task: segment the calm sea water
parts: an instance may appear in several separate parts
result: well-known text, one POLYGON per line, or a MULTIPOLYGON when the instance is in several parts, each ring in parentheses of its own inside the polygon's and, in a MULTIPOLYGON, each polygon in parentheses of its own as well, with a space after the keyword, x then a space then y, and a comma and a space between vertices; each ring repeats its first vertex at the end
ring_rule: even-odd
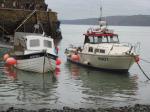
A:
MULTIPOLYGON (((150 104, 150 84, 140 70, 136 64, 130 69, 129 73, 123 74, 106 72, 102 71, 96 71, 92 70, 67 62, 66 58, 64 54, 65 48, 71 44, 76 45, 80 45, 82 46, 84 38, 83 39, 83 34, 87 29, 93 26, 69 25, 61 25, 63 40, 59 44, 59 55, 62 61, 61 66, 57 69, 55 74, 49 73, 44 75, 36 73, 27 72, 7 67, 1 62, 0 65, 0 108, 3 109, 12 106, 30 109, 35 108, 45 108, 43 107, 52 108, 62 108, 63 106, 67 106, 75 108, 88 108, 109 107, 116 106, 133 105, 137 103, 146 104, 150 104)), ((133 43, 140 42, 141 46, 140 50, 141 58, 146 59, 150 61, 150 27, 136 27, 116 26, 111 27, 119 34, 121 42, 128 42, 133 43)), ((150 71, 149 67, 150 63, 146 63, 142 61, 140 63, 145 71, 150 76, 150 71)))

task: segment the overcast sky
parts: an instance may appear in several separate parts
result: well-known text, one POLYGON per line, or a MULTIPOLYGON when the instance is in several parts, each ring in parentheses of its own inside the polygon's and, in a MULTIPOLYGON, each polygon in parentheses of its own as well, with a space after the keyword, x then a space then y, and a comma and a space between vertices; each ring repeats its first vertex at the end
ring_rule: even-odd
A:
MULTIPOLYGON (((48 7, 54 11, 56 11, 58 14, 59 19, 79 19, 88 18, 99 17, 100 13, 99 11, 101 3, 101 1, 99 0, 46 0, 46 2, 48 5, 48 7)), ((141 14, 150 15, 150 0, 102 0, 103 12, 103 16, 123 15, 136 15, 141 14)))

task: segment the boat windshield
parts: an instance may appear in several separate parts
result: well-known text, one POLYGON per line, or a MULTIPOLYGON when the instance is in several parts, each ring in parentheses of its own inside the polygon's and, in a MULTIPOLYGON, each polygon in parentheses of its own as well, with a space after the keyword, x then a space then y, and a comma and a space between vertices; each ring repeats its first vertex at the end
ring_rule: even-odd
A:
POLYGON ((113 43, 119 43, 119 41, 118 36, 108 36, 108 42, 113 43))
POLYGON ((31 39, 29 42, 29 47, 32 48, 43 47, 48 48, 52 48, 52 41, 46 39, 45 41, 45 39, 41 40, 37 39, 31 39))
POLYGON ((94 44, 103 43, 119 43, 119 40, 117 35, 112 35, 114 36, 85 36, 85 39, 84 43, 90 43, 94 44))
POLYGON ((40 45, 40 40, 38 39, 33 39, 31 40, 30 41, 30 47, 39 47, 40 45))
POLYGON ((44 40, 44 47, 46 47, 51 48, 52 46, 52 42, 47 40, 44 40))

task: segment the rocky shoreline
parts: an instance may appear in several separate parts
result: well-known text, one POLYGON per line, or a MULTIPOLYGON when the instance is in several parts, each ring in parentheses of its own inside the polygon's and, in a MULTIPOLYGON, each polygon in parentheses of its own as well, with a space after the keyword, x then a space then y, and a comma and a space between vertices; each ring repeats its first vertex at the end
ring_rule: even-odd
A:
POLYGON ((33 109, 35 110, 28 110, 19 108, 11 107, 9 108, 5 111, 0 111, 1 112, 150 112, 150 105, 145 105, 137 104, 133 106, 130 106, 119 107, 109 108, 103 108, 93 109, 91 108, 87 109, 83 108, 75 109, 67 107, 63 107, 63 109, 61 110, 55 109, 51 109, 45 108, 37 110, 33 109))

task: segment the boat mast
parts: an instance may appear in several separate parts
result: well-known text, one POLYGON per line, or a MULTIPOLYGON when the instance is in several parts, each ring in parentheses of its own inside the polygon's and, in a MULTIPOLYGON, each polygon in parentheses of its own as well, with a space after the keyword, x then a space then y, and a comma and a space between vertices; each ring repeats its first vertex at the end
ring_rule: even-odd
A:
POLYGON ((102 20, 102 1, 100 0, 100 16, 98 22, 99 20, 100 30, 102 26, 101 22, 102 20))
POLYGON ((100 30, 102 26, 101 27, 102 15, 102 4, 100 7, 100 16, 98 20, 100 26, 100 30))
POLYGON ((103 16, 103 12, 102 1, 100 3, 100 13, 99 22, 100 28, 101 30, 104 25, 107 29, 107 27, 106 16, 104 20, 102 20, 103 16))
POLYGON ((100 21, 102 18, 102 14, 103 16, 102 11, 102 3, 101 1, 100 12, 100 21))

